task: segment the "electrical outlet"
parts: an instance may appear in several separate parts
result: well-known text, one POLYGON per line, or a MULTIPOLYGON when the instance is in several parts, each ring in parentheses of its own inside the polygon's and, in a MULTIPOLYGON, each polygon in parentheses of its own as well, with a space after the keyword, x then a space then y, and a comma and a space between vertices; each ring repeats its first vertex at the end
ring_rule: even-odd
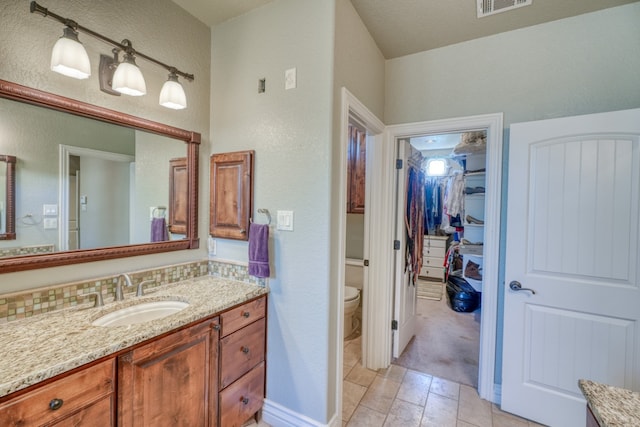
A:
POLYGON ((43 228, 46 229, 56 229, 57 227, 57 218, 44 218, 43 221, 43 228))

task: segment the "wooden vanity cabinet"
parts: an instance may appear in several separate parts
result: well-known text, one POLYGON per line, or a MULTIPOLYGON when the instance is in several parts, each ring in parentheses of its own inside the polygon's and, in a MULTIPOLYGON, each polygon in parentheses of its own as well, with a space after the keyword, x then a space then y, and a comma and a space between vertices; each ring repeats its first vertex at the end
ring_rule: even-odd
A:
POLYGON ((205 427, 217 425, 218 367, 218 319, 217 317, 188 328, 180 330, 162 338, 154 340, 119 356, 118 361, 118 426, 152 426, 157 427, 166 426, 205 427))
POLYGON ((266 297, 262 297, 221 314, 220 365, 220 394, 219 399, 220 427, 240 427, 252 416, 256 417, 261 409, 265 393, 266 314, 266 297))
POLYGON ((98 427, 115 426, 115 357, 68 374, 63 374, 60 378, 0 403, 0 418, 2 426, 54 426, 58 427, 69 426, 98 427))

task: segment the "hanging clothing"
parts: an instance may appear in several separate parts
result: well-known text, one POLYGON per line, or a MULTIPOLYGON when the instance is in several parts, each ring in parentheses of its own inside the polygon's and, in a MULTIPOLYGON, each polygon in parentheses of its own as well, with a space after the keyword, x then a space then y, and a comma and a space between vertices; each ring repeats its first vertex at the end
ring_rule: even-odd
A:
POLYGON ((442 210, 443 208, 442 203, 440 178, 433 177, 425 179, 425 214, 424 216, 425 220, 424 228, 428 234, 435 234, 442 221, 442 210))
POLYGON ((446 214, 454 217, 464 212, 464 177, 462 173, 456 170, 448 183, 445 195, 445 202, 446 214))
POLYGON ((423 172, 413 167, 409 167, 407 175, 406 190, 407 192, 405 214, 406 242, 405 254, 406 258, 405 265, 405 271, 409 270, 410 276, 410 283, 415 285, 422 265, 422 256, 424 233, 425 180, 423 172))

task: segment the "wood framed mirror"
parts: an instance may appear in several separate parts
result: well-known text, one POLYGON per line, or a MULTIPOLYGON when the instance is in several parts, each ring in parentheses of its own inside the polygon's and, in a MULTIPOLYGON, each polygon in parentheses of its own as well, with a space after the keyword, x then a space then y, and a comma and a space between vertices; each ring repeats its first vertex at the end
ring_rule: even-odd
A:
MULTIPOLYGON (((52 267, 103 260, 198 248, 199 244, 197 224, 198 212, 198 169, 199 147, 201 137, 199 133, 174 127, 6 81, 0 79, 0 102, 17 102, 0 108, 0 125, 3 114, 24 108, 37 108, 23 113, 24 121, 31 121, 32 127, 44 127, 46 132, 39 140, 30 142, 36 146, 31 151, 40 151, 38 144, 43 145, 51 139, 56 147, 47 149, 57 157, 59 153, 70 153, 69 157, 48 158, 47 164, 57 172, 37 170, 39 177, 21 180, 15 191, 16 227, 17 241, 20 246, 21 233, 36 230, 42 235, 48 232, 56 235, 54 250, 46 253, 31 253, 0 258, 0 273, 52 267), (119 142, 105 137, 94 130, 96 126, 108 126, 116 133, 134 133, 136 151, 141 146, 148 147, 145 157, 136 157, 129 167, 132 172, 147 164, 147 170, 159 169, 152 162, 158 160, 168 171, 161 176, 141 175, 131 172, 132 180, 138 183, 137 192, 133 193, 128 189, 130 202, 121 202, 136 207, 128 212, 132 225, 126 225, 131 237, 136 229, 144 237, 136 239, 129 237, 128 243, 88 245, 75 250, 72 245, 67 246, 62 236, 73 216, 66 197, 71 199, 60 177, 73 168, 72 155, 97 150, 77 147, 84 140, 103 139, 99 147, 99 151, 108 151, 109 145, 117 146, 119 142), (181 211, 181 234, 160 242, 150 242, 149 233, 150 210, 157 206, 169 204, 169 161, 165 161, 163 156, 177 157, 173 149, 178 149, 181 157, 187 159, 182 181, 184 206, 181 211), (60 136, 45 126, 59 122, 65 122, 68 129, 70 120, 87 120, 86 124, 79 125, 85 132, 71 136, 60 136), (34 191, 43 191, 37 187, 47 179, 46 186, 54 180, 56 190, 49 191, 49 198, 37 201, 30 207, 24 207, 24 199, 34 191), (162 187, 163 196, 156 201, 147 197, 155 191, 141 186, 155 184, 162 187), (52 118, 40 119, 47 110, 59 115, 52 118), (136 200, 145 198, 143 206, 136 206, 136 200), (66 220, 57 222, 62 216, 66 220), (30 180, 37 183, 32 187, 30 180)), ((80 213, 95 202, 95 198, 79 192, 77 202, 80 213)), ((116 224, 107 224, 103 219, 99 227, 112 233, 117 228, 123 228, 116 224)), ((18 172, 26 174, 31 164, 25 159, 25 167, 18 172)), ((101 209, 114 204, 108 201, 101 209)), ((13 119, 6 119, 4 123, 14 123, 13 119)), ((16 156, 20 167, 21 156, 16 156)), ((105 182, 113 183, 103 178, 105 182)))

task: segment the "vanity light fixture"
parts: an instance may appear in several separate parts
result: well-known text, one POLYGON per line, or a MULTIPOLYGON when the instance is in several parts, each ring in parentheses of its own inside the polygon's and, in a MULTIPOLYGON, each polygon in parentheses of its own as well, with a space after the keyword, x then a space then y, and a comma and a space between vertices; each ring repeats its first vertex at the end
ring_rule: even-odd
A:
POLYGON ((178 75, 189 81, 194 81, 194 75, 180 71, 176 67, 168 65, 140 52, 135 50, 129 40, 125 39, 119 43, 94 31, 80 25, 75 21, 58 15, 39 5, 33 0, 30 4, 30 12, 50 17, 64 24, 64 34, 56 43, 52 52, 51 69, 56 72, 78 79, 87 79, 91 74, 89 58, 85 49, 78 39, 78 32, 83 32, 113 46, 113 58, 106 55, 101 55, 99 70, 99 80, 101 88, 104 92, 116 95, 124 94, 132 96, 146 95, 146 85, 142 73, 135 62, 135 58, 142 58, 170 71, 168 80, 163 85, 159 99, 160 105, 174 109, 183 109, 187 107, 186 95, 182 86, 178 80, 178 75), (123 60, 119 62, 118 55, 120 51, 124 53, 123 60))
POLYGON ((89 57, 84 47, 78 39, 78 33, 70 26, 66 26, 63 31, 63 36, 59 38, 52 49, 51 62, 51 70, 67 76, 79 79, 87 79, 91 74, 89 57))

